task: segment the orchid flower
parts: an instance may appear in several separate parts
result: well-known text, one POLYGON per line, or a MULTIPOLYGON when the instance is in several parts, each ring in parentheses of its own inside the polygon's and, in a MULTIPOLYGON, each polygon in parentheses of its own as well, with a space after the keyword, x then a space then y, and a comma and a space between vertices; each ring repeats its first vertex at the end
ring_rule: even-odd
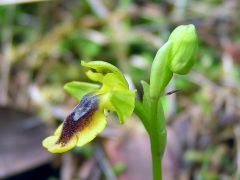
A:
POLYGON ((128 84, 124 76, 118 68, 106 62, 98 61, 86 62, 82 61, 81 65, 91 69, 86 72, 88 78, 97 83, 90 83, 74 81, 66 84, 64 88, 66 91, 80 102, 66 118, 62 124, 57 128, 53 135, 50 136, 42 141, 43 146, 53 153, 62 153, 68 151, 76 146, 80 147, 92 141, 97 135, 103 131, 106 126, 107 121, 104 112, 105 109, 116 113, 121 123, 123 123, 133 112, 135 105, 135 90, 129 90, 128 84))

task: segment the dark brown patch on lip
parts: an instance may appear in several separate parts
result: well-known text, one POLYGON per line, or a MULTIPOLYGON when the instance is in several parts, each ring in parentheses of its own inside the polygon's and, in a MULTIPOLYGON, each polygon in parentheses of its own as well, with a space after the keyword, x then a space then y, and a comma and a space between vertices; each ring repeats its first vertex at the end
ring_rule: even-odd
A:
POLYGON ((70 115, 67 116, 63 123, 63 127, 61 133, 61 134, 56 144, 60 144, 63 146, 65 146, 73 136, 76 132, 80 131, 86 127, 89 123, 90 122, 93 115, 97 110, 98 108, 98 100, 97 96, 89 95, 85 95, 80 102, 73 110, 70 115))

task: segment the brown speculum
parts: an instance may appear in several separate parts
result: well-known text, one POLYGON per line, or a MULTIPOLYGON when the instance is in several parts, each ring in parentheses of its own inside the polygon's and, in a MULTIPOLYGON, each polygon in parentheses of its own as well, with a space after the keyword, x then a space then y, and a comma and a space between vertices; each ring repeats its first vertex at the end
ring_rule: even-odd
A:
POLYGON ((63 146, 65 146, 74 135, 75 133, 80 132, 81 132, 81 130, 88 126, 91 121, 92 117, 94 114, 98 109, 98 97, 95 95, 88 94, 83 97, 80 102, 67 117, 64 121, 63 123, 63 127, 59 138, 56 144, 60 144, 63 146))

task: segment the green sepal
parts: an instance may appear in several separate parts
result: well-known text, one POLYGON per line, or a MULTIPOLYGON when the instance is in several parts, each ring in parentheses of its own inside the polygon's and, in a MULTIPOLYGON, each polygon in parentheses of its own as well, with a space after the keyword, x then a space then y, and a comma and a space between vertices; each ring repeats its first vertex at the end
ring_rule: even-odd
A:
POLYGON ((100 91, 104 92, 112 90, 124 90, 124 91, 128 90, 128 89, 124 83, 120 80, 116 74, 112 73, 107 73, 109 74, 105 75, 102 81, 102 86, 100 90, 100 91))
POLYGON ((98 88, 99 90, 100 85, 91 83, 81 82, 76 81, 72 81, 72 82, 67 83, 64 85, 64 89, 72 96, 78 100, 80 101, 83 96, 89 93, 91 93, 97 90, 98 88))
POLYGON ((98 73, 100 73, 104 75, 108 74, 106 73, 111 73, 116 74, 117 77, 124 83, 127 88, 128 86, 128 84, 124 76, 118 68, 109 63, 102 61, 93 61, 89 62, 81 61, 81 65, 85 67, 87 67, 92 69, 98 73))

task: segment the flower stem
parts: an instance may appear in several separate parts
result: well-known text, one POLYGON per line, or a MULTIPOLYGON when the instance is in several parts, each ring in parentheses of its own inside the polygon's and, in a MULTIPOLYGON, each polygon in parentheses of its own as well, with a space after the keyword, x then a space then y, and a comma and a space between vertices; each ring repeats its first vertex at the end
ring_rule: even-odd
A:
POLYGON ((150 102, 151 110, 151 131, 149 135, 150 135, 151 150, 152 156, 152 166, 153 176, 153 180, 162 180, 162 168, 161 164, 162 158, 164 151, 166 142, 166 138, 165 121, 162 106, 160 101, 159 103, 159 99, 151 98, 151 104, 150 102))
POLYGON ((151 147, 152 163, 152 168, 153 176, 153 180, 162 180, 162 170, 161 163, 160 154, 158 150, 157 144, 155 142, 154 138, 151 138, 150 143, 151 141, 151 147))
POLYGON ((158 126, 156 126, 157 120, 157 115, 158 103, 158 99, 151 98, 151 104, 150 102, 151 112, 151 126, 150 141, 151 145, 152 161, 152 162, 153 180, 160 180, 162 179, 161 174, 161 166, 160 155, 159 146, 158 135, 157 131, 159 131, 158 126))
POLYGON ((135 109, 134 111, 138 116, 141 120, 143 124, 149 135, 151 147, 152 163, 153 180, 162 180, 162 157, 165 149, 166 141, 166 136, 165 119, 162 105, 158 98, 149 97, 149 106, 145 106, 140 102, 136 99, 135 109), (149 109, 146 112, 145 109, 149 109), (149 112, 148 114, 146 113, 149 112))

